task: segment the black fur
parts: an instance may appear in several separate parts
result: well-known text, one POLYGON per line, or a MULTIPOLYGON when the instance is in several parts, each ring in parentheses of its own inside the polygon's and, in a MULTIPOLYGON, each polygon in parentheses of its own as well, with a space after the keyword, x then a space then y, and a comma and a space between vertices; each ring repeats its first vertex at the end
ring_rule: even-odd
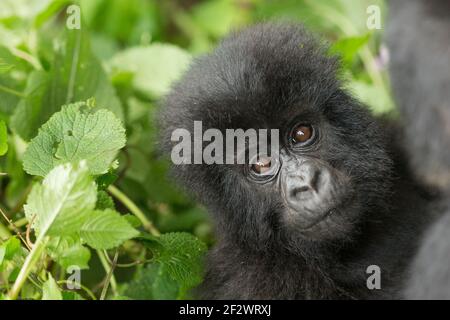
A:
POLYGON ((393 89, 402 117, 406 139, 404 143, 414 170, 421 180, 431 185, 450 190, 450 32, 450 0, 396 0, 389 2, 389 20, 387 24, 386 38, 390 51, 390 71, 393 89))
POLYGON ((337 75, 338 60, 327 55, 325 46, 300 26, 293 24, 267 24, 255 26, 226 38, 214 52, 196 60, 187 73, 175 86, 164 102, 160 117, 162 145, 168 155, 173 144, 170 140, 172 129, 181 128, 192 129, 194 119, 203 121, 203 128, 236 129, 279 128, 283 136, 293 118, 304 116, 319 124, 323 133, 321 147, 310 155, 343 172, 349 178, 348 194, 352 195, 351 201, 340 206, 319 239, 311 239, 281 220, 285 210, 278 191, 274 187, 252 184, 243 174, 242 165, 180 165, 173 168, 175 178, 208 207, 216 223, 217 246, 209 253, 205 283, 198 291, 202 297, 218 299, 345 299, 396 298, 404 279, 405 270, 415 250, 420 233, 427 220, 427 200, 406 169, 405 160, 393 141, 394 130, 373 118, 364 106, 354 99, 343 89, 337 75), (382 270, 381 290, 369 290, 366 286, 366 267, 377 264, 382 270))
POLYGON ((390 51, 390 71, 392 84, 403 122, 405 138, 402 143, 408 152, 408 157, 419 179, 440 190, 441 196, 433 202, 434 211, 443 215, 432 224, 425 234, 416 258, 410 268, 405 293, 405 298, 418 299, 450 299, 450 124, 450 0, 397 0, 389 2, 389 16, 386 36, 390 51))

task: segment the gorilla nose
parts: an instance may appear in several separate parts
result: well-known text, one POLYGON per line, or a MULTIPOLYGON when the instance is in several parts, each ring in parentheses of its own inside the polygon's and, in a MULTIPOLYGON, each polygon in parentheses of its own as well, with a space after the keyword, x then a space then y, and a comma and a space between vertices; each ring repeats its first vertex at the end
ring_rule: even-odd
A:
POLYGON ((307 200, 320 194, 324 183, 324 174, 320 168, 311 162, 305 162, 295 168, 295 171, 293 171, 286 173, 285 180, 286 200, 292 205, 296 206, 299 202, 307 200))

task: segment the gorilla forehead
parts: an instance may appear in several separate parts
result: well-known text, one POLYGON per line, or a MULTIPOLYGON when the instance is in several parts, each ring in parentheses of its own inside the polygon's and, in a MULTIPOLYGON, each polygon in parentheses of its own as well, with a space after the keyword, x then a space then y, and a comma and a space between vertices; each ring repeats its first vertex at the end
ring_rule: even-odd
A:
POLYGON ((203 120, 206 126, 222 128, 282 126, 283 122, 298 113, 307 110, 317 110, 332 95, 337 91, 339 84, 336 78, 337 60, 326 54, 326 47, 297 24, 261 24, 232 35, 225 39, 214 52, 196 60, 182 81, 174 89, 175 95, 174 99, 184 99, 184 101, 169 101, 171 105, 180 104, 189 107, 183 117, 191 120, 203 120))

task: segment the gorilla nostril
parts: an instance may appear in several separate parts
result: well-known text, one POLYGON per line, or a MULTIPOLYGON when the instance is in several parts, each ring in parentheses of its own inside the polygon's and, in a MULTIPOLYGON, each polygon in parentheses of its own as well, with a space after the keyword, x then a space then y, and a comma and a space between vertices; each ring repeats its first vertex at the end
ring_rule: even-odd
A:
POLYGON ((291 190, 290 195, 294 199, 301 194, 301 193, 306 192, 310 190, 310 187, 306 185, 304 185, 302 186, 296 187, 291 190))

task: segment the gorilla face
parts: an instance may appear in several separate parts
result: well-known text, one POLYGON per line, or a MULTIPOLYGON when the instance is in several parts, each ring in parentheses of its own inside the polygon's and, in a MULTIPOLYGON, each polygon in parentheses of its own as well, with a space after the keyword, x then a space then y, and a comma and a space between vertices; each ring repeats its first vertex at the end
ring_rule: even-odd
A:
POLYGON ((365 215, 381 209, 389 193, 392 161, 385 150, 387 137, 367 111, 342 89, 336 75, 336 59, 327 55, 321 44, 297 25, 264 24, 246 30, 227 39, 211 54, 198 59, 166 98, 160 119, 165 150, 169 153, 174 144, 170 139, 173 129, 184 128, 192 132, 193 121, 202 121, 204 130, 215 127, 225 134, 227 129, 277 129, 279 133, 279 149, 276 155, 262 156, 254 163, 235 165, 203 164, 174 166, 173 171, 177 179, 211 210, 217 223, 218 238, 224 237, 259 250, 275 246, 298 250, 310 243, 327 243, 351 238, 352 232, 365 215))

